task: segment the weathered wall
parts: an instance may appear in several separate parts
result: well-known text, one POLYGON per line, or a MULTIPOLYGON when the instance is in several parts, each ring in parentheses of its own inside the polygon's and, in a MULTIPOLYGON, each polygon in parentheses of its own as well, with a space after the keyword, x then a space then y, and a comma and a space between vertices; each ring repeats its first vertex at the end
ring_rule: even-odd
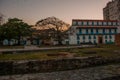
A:
POLYGON ((119 62, 120 60, 120 59, 115 58, 117 59, 116 60, 108 59, 110 60, 104 59, 103 59, 100 57, 91 57, 81 58, 77 57, 79 58, 71 58, 63 59, 47 60, 34 60, 18 61, 0 61, 0 75, 18 74, 34 73, 43 72, 59 71, 64 70, 78 69, 81 68, 94 66, 101 65, 108 63, 114 62, 112 63, 119 62))

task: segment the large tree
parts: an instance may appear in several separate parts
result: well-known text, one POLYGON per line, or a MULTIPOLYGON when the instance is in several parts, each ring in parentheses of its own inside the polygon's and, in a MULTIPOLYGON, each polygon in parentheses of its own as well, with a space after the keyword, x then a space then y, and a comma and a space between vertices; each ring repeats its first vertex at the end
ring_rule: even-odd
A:
POLYGON ((64 34, 64 31, 67 29, 68 29, 69 26, 70 25, 62 21, 62 20, 59 20, 58 18, 55 17, 48 17, 49 18, 43 19, 38 21, 38 22, 36 23, 37 28, 41 29, 41 30, 45 30, 48 29, 49 32, 47 32, 47 33, 45 32, 47 35, 45 36, 48 37, 51 36, 54 39, 58 41, 58 43, 60 45, 62 44, 62 40, 63 40, 65 34, 64 34), (49 33, 48 35, 47 33, 49 33), (50 34, 51 33, 51 34, 50 34))
POLYGON ((0 46, 2 44, 3 36, 3 30, 1 24, 0 26, 0 46))
POLYGON ((16 39, 18 40, 18 45, 20 45, 20 40, 22 37, 31 35, 31 30, 32 32, 31 27, 31 26, 24 22, 20 19, 16 18, 11 18, 13 19, 8 19, 8 22, 2 25, 1 29, 2 31, 2 33, 1 33, 3 37, 3 39, 9 39, 7 40, 16 39))
POLYGON ((4 22, 4 17, 5 17, 1 12, 0 15, 0 24, 1 26, 4 22))

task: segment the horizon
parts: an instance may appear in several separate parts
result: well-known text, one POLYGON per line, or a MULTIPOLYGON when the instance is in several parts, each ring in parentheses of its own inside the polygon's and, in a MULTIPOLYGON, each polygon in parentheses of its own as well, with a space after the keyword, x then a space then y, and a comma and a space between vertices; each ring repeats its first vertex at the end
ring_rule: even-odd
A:
POLYGON ((9 18, 15 18, 13 17, 19 18, 31 25, 35 25, 36 22, 42 19, 49 17, 54 16, 67 23, 71 25, 72 21, 72 19, 91 19, 89 20, 94 19, 92 20, 97 19, 103 19, 103 9, 109 1, 112 1, 110 0, 0 0, 0 13, 1 13, 6 16, 5 17, 6 19, 9 18))

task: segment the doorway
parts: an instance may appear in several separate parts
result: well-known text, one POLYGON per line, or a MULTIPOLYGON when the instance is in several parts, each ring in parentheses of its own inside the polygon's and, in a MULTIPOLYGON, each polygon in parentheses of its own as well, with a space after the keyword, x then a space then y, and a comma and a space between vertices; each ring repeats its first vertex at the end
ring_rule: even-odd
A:
POLYGON ((98 36, 98 43, 101 44, 103 43, 103 37, 102 36, 98 36))

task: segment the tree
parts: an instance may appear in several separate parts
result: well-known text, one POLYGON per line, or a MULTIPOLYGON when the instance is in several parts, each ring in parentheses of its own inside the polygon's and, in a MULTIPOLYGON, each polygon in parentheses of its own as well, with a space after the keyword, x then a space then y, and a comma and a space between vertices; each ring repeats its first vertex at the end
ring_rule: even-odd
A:
POLYGON ((0 44, 2 44, 3 36, 2 32, 3 34, 3 32, 1 24, 0 26, 0 44))
POLYGON ((48 29, 51 31, 48 33, 53 33, 51 34, 47 34, 46 38, 47 37, 49 36, 49 35, 53 38, 58 41, 58 44, 61 45, 62 43, 62 41, 64 37, 64 32, 67 28, 68 30, 69 24, 66 23, 61 20, 57 19, 59 18, 53 17, 49 17, 45 19, 43 19, 41 20, 36 23, 36 25, 39 29, 43 30, 48 29))
POLYGON ((24 23, 21 19, 15 18, 11 19, 8 19, 8 22, 2 25, 1 29, 3 33, 1 33, 4 39, 8 39, 10 41, 12 39, 17 39, 18 41, 18 45, 20 45, 20 41, 22 37, 26 36, 30 36, 31 34, 31 30, 32 32, 31 27, 31 26, 26 23, 24 23))
POLYGON ((4 16, 1 12, 0 14, 0 24, 1 26, 4 22, 4 16))

